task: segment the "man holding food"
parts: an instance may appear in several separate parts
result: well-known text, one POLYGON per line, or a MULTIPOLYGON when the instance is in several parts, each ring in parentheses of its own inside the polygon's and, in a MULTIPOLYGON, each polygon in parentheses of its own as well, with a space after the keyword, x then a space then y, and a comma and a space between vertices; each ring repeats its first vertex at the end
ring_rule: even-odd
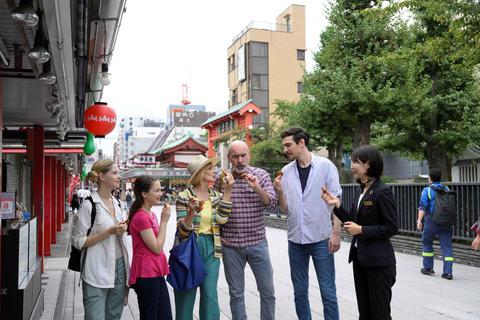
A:
MULTIPOLYGON (((265 170, 249 166, 250 151, 247 144, 242 141, 234 141, 229 145, 227 155, 232 168, 228 171, 234 176, 234 182, 231 195, 232 207, 228 222, 223 225, 220 231, 221 237, 224 269, 227 282, 229 287, 230 305, 233 319, 247 319, 244 294, 245 288, 245 277, 244 270, 247 262, 255 277, 261 301, 260 319, 275 319, 275 302, 273 278, 273 270, 270 259, 265 226, 265 208, 275 211, 277 207, 277 196, 269 176, 265 170)), ((213 189, 223 193, 222 181, 225 173, 218 175, 213 189)))
POLYGON ((312 257, 320 289, 324 311, 324 318, 328 320, 333 319, 339 319, 339 315, 335 281, 334 253, 340 249, 340 220, 333 215, 333 231, 332 227, 332 207, 322 200, 322 187, 326 188, 335 196, 340 197, 342 192, 339 182, 338 171, 332 162, 326 158, 316 156, 308 150, 310 135, 300 127, 291 127, 281 132, 282 144, 287 155, 293 161, 284 167, 281 174, 274 180, 274 185, 278 193, 278 203, 281 211, 288 214, 287 234, 288 238, 288 251, 290 263, 291 277, 294 288, 295 303, 298 320, 312 319, 308 296, 309 280, 308 274, 310 257, 312 257))

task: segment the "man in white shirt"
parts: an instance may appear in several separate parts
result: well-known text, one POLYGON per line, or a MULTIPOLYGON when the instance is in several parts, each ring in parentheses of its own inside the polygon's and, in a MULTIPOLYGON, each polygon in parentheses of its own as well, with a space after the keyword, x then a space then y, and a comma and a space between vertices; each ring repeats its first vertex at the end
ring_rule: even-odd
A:
POLYGON ((335 281, 334 253, 340 249, 340 220, 333 215, 334 225, 332 231, 332 207, 321 198, 323 186, 334 195, 340 197, 342 192, 339 182, 338 170, 328 158, 314 156, 308 149, 310 137, 306 131, 299 127, 291 127, 281 132, 282 143, 285 152, 292 161, 282 169, 284 177, 278 176, 274 181, 274 186, 278 193, 278 202, 280 209, 288 214, 288 225, 287 229, 289 258, 291 271, 291 277, 294 288, 295 303, 297 316, 301 320, 312 319, 308 296, 309 278, 308 273, 310 257, 312 257, 320 289, 324 311, 324 318, 328 320, 339 320, 339 315, 335 281))

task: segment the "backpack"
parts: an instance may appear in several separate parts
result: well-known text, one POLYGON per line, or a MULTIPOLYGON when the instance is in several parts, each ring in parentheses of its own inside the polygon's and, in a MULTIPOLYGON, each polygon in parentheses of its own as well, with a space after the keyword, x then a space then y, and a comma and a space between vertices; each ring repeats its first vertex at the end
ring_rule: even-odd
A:
MULTIPOLYGON (((68 269, 79 272, 82 274, 82 270, 81 266, 83 266, 85 262, 87 247, 81 250, 79 250, 72 245, 71 244, 71 248, 70 257, 68 263, 68 269), (83 258, 83 262, 81 264, 81 251, 85 249, 85 253, 83 258)), ((87 231, 87 237, 88 237, 95 221, 96 215, 96 206, 94 202, 93 201, 92 197, 87 197, 86 200, 90 201, 92 205, 91 220, 91 224, 88 230, 87 231)), ((121 210, 121 207, 120 202, 117 203, 121 210)))
MULTIPOLYGON (((428 187, 435 191, 435 199, 433 211, 433 220, 436 224, 445 226, 454 224, 457 214, 456 191, 450 190, 444 186, 440 187, 435 187, 433 184, 428 187)), ((429 191, 429 199, 431 199, 430 190, 429 191)))
POLYGON ((131 201, 132 199, 131 193, 129 192, 127 192, 126 197, 126 201, 131 201))
MULTIPOLYGON (((80 263, 81 261, 81 250, 79 250, 72 245, 71 244, 71 248, 70 257, 68 263, 68 269, 72 270, 73 271, 81 272, 82 270, 81 265, 85 263, 86 252, 88 248, 85 248, 85 252, 82 264, 80 263)), ((87 237, 88 237, 90 233, 94 223, 96 216, 96 206, 91 197, 88 197, 85 199, 90 201, 92 205, 91 220, 91 225, 88 230, 87 233, 87 237)))

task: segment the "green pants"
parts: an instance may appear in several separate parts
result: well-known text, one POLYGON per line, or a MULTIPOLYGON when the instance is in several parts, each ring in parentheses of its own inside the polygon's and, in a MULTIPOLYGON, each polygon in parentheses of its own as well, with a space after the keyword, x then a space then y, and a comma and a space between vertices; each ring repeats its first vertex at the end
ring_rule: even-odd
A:
MULTIPOLYGON (((204 281, 200 286, 200 311, 199 309, 200 320, 215 320, 220 319, 220 311, 218 302, 217 285, 219 275, 220 259, 214 257, 214 242, 213 235, 199 234, 198 239, 198 245, 200 253, 208 273, 204 281)), ((174 290, 176 311, 176 320, 192 320, 197 289, 193 289, 186 291, 180 291, 174 290)))
POLYGON ((83 281, 82 283, 83 293, 83 300, 86 320, 102 320, 107 319, 109 320, 120 319, 123 311, 127 289, 126 280, 126 274, 123 257, 116 260, 115 273, 115 281, 114 288, 98 288, 90 285, 83 281))

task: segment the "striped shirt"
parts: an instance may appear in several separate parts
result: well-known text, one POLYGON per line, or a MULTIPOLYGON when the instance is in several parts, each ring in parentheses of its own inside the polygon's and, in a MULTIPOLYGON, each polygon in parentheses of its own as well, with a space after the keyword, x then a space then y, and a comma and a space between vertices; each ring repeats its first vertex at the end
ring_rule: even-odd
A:
MULTIPOLYGON (((232 204, 232 209, 228 221, 221 228, 221 237, 226 240, 228 247, 241 248, 256 245, 262 241, 265 237, 266 232, 265 227, 265 208, 275 211, 277 207, 277 196, 270 178, 266 171, 258 168, 248 167, 245 173, 255 175, 259 182, 260 187, 269 195, 270 202, 267 207, 261 202, 260 198, 248 185, 245 178, 238 177, 234 176, 235 181, 233 186, 231 198, 232 204)), ((220 175, 217 175, 217 179, 214 185, 214 190, 218 190, 220 175)), ((221 190, 224 191, 224 183, 221 190)))
MULTIPOLYGON (((198 234, 200 231, 200 227, 202 212, 195 212, 192 223, 194 228, 190 228, 183 223, 188 211, 188 201, 190 197, 197 197, 191 186, 189 188, 181 192, 178 197, 176 202, 177 220, 177 231, 175 236, 174 247, 187 240, 192 231, 198 234)), ((220 231, 220 225, 224 224, 229 218, 231 207, 231 202, 223 200, 223 194, 216 192, 209 187, 211 207, 211 214, 210 214, 213 233, 215 250, 214 255, 215 258, 222 258, 221 252, 220 231)))

